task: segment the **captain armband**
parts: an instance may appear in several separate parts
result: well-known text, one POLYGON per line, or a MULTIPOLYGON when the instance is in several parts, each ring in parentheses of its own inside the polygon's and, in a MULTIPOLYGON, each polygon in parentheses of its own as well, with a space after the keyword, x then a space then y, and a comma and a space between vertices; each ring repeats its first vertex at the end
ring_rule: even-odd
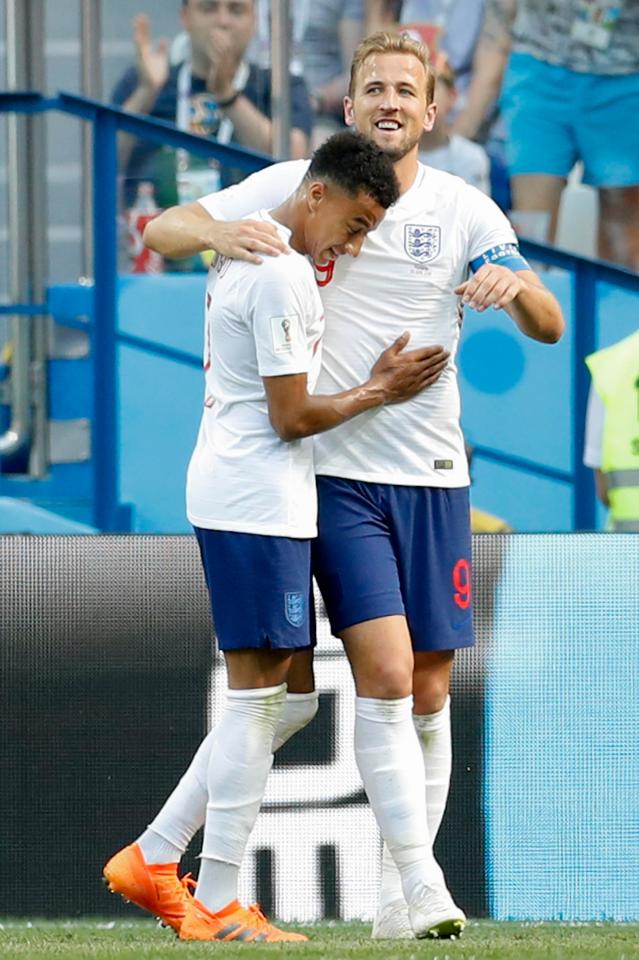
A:
POLYGON ((508 268, 514 271, 527 270, 531 269, 526 259, 522 256, 516 243, 499 244, 487 250, 470 262, 470 267, 473 272, 477 272, 480 268, 486 264, 497 264, 508 268))

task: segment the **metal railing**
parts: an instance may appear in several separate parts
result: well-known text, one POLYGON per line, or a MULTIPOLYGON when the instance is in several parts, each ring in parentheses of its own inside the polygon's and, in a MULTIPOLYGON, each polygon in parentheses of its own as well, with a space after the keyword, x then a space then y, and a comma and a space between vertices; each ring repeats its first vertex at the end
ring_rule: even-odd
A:
MULTIPOLYGON (((92 455, 94 510, 94 525, 105 532, 122 529, 118 490, 118 427, 116 418, 117 350, 117 245, 118 183, 117 134, 124 132, 162 146, 167 145, 205 157, 213 157, 220 162, 250 173, 271 163, 273 158, 233 146, 220 144, 180 130, 168 122, 130 114, 120 109, 89 98, 63 92, 51 99, 29 91, 0 94, 0 112, 31 115, 55 111, 89 122, 92 127, 93 161, 92 189, 93 207, 93 255, 94 299, 90 332, 92 353, 96 364, 93 399, 93 448, 92 455)), ((21 318, 25 327, 30 318, 46 315, 48 311, 46 303, 25 302, 0 305, 0 313, 21 318)), ((28 386, 31 376, 30 368, 19 367, 10 371, 15 383, 28 386)))
POLYGON ((554 470, 527 460, 479 446, 474 451, 485 458, 573 486, 573 530, 591 530, 595 528, 596 506, 592 490, 592 470, 583 464, 583 441, 590 382, 590 375, 583 359, 597 348, 596 336, 597 288, 598 283, 608 283, 624 290, 639 294, 639 274, 603 261, 572 254, 552 246, 524 239, 520 239, 521 252, 531 260, 568 271, 572 274, 572 316, 573 320, 571 413, 573 445, 573 462, 571 471, 554 470))
MULTIPOLYGON (((151 354, 164 356, 188 365, 200 365, 202 357, 117 332, 117 133, 124 132, 160 144, 183 149, 201 156, 213 158, 249 173, 273 163, 272 158, 237 147, 222 145, 179 130, 169 123, 124 112, 118 108, 78 95, 62 93, 50 99, 33 92, 0 94, 0 112, 35 113, 58 111, 92 123, 93 132, 93 173, 94 309, 90 332, 96 366, 93 401, 93 429, 94 523, 101 531, 121 530, 118 490, 118 428, 116 416, 117 344, 125 342, 151 354)), ((639 294, 639 274, 531 241, 521 240, 522 252, 531 259, 572 272, 573 353, 572 358, 572 408, 573 458, 571 471, 560 470, 483 446, 474 447, 478 456, 542 477, 573 486, 573 528, 579 530, 595 528, 595 509, 590 472, 582 463, 583 434, 590 380, 583 358, 595 349, 597 286, 602 281, 639 294)), ((0 314, 21 315, 26 319, 46 313, 46 304, 16 303, 0 307, 0 314)))
MULTIPOLYGON (((46 135, 44 116, 9 114, 7 125, 7 159, 12 181, 7 200, 7 218, 10 249, 9 262, 9 286, 11 299, 20 301, 28 296, 39 302, 45 299, 47 198, 45 184, 46 135)), ((34 477, 44 477, 49 459, 46 382, 45 377, 47 353, 47 317, 33 315, 27 325, 15 313, 10 316, 14 374, 9 381, 11 419, 8 429, 0 435, 0 462, 13 457, 28 459, 29 474, 34 477)), ((41 6, 34 0, 5 0, 6 53, 6 81, 9 89, 38 89, 44 85, 44 28, 41 6)))

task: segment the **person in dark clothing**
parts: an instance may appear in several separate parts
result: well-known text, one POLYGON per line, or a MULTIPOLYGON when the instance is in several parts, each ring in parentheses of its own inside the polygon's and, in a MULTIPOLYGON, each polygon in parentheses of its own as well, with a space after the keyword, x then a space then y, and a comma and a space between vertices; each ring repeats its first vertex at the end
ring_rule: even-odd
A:
MULTIPOLYGON (((181 22, 190 40, 191 56, 180 64, 170 65, 166 40, 155 45, 151 42, 149 17, 141 14, 133 20, 137 63, 122 76, 113 92, 112 101, 127 110, 174 122, 181 129, 225 143, 231 143, 265 153, 272 153, 271 92, 271 71, 247 62, 245 54, 256 27, 255 0, 182 0, 181 22)), ((222 170, 216 161, 191 156, 186 152, 164 148, 124 135, 120 145, 120 165, 125 175, 124 206, 132 206, 140 181, 150 181, 154 184, 157 203, 161 207, 187 202, 239 179, 238 171, 222 170)), ((293 158, 306 157, 312 124, 312 110, 303 78, 291 76, 291 120, 290 153, 293 158)))

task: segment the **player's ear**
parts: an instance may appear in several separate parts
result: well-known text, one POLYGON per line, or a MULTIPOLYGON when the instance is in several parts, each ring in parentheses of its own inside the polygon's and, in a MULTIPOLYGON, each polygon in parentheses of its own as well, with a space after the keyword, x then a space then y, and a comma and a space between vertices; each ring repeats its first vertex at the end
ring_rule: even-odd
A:
POLYGON ((315 180, 310 183, 306 193, 308 208, 310 212, 315 212, 326 193, 326 183, 320 180, 315 180))
POLYGON ((437 112, 437 104, 433 102, 427 106, 424 119, 423 130, 426 132, 430 132, 433 128, 437 112))
POLYGON ((343 103, 344 109, 344 116, 345 124, 350 127, 354 126, 355 122, 353 112, 353 102, 351 98, 345 95, 343 103))

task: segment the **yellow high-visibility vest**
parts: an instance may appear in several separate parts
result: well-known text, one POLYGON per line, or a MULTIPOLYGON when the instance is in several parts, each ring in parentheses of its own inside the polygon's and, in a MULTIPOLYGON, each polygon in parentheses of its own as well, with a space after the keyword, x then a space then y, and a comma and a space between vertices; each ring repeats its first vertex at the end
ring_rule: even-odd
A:
POLYGON ((613 530, 621 532, 639 532, 639 331, 613 345, 592 354, 585 359, 592 376, 593 384, 605 407, 601 468, 606 480, 613 530))
POLYGON ((471 524, 471 531, 474 533, 512 533, 512 527, 504 520, 500 517, 471 506, 470 512, 471 524))

